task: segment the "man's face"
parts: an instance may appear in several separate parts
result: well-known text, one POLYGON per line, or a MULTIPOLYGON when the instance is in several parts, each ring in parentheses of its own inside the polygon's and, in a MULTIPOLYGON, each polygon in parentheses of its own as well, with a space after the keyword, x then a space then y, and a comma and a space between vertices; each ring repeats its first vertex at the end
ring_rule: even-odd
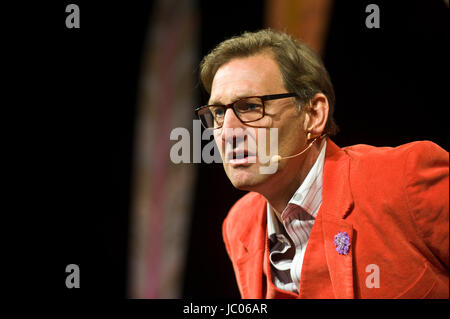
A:
MULTIPOLYGON (((260 169, 263 165, 267 167, 270 163, 261 164, 258 157, 258 148, 262 147, 258 142, 257 128, 263 128, 266 136, 266 142, 264 146, 269 156, 270 149, 269 128, 278 128, 278 153, 282 156, 288 156, 299 152, 305 144, 304 130, 303 125, 304 117, 299 114, 298 107, 294 102, 293 98, 282 98, 284 99, 265 101, 265 116, 258 121, 244 124, 238 119, 232 109, 226 109, 223 127, 214 131, 214 137, 222 158, 226 174, 235 187, 243 190, 262 191, 266 188, 274 186, 279 178, 291 174, 295 175, 299 167, 294 163, 303 160, 299 158, 280 162, 275 173, 271 174, 262 174, 260 169), (235 139, 233 144, 233 138, 225 133, 231 129, 239 129, 243 131, 247 129, 248 134, 239 136, 238 130, 233 130, 235 139), (233 160, 233 154, 243 151, 247 156, 242 159, 233 160), (257 150, 251 150, 248 146, 252 144, 256 146, 257 150)), ((209 104, 228 104, 244 97, 286 93, 281 74, 277 63, 269 53, 262 53, 249 57, 233 59, 219 68, 213 80, 209 104)))

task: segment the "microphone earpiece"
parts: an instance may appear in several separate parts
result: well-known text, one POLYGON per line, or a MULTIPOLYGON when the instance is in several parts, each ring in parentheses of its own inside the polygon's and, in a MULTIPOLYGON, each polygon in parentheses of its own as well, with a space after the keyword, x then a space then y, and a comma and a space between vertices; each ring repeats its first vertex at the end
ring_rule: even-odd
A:
POLYGON ((270 161, 272 162, 270 163, 277 163, 281 161, 282 157, 279 155, 274 155, 275 156, 272 156, 270 161))
MULTIPOLYGON (((322 135, 315 137, 313 141, 309 143, 309 145, 302 151, 301 152, 294 155, 283 157, 279 155, 275 155, 271 157, 270 161, 272 162, 270 163, 277 163, 284 159, 287 159, 295 157, 300 155, 307 151, 316 141, 317 139, 325 137, 328 134, 322 134, 322 135)), ((310 134, 309 132, 308 134, 310 134)))

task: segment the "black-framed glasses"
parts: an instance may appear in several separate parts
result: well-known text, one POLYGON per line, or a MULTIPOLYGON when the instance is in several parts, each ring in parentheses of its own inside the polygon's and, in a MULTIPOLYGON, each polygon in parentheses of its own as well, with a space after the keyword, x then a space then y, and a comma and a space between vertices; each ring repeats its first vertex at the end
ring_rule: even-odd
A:
POLYGON ((265 116, 265 106, 264 102, 266 101, 299 96, 295 93, 281 93, 283 94, 278 94, 259 96, 252 96, 239 99, 232 103, 225 105, 207 105, 201 106, 195 109, 195 113, 201 121, 202 125, 207 129, 217 129, 222 127, 224 121, 225 113, 228 108, 232 108, 235 115, 243 124, 256 121, 265 116))

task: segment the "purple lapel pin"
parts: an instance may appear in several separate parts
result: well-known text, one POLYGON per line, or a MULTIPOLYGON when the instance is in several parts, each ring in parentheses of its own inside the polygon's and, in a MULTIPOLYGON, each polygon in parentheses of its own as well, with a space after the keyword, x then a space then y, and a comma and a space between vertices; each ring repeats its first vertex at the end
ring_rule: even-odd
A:
POLYGON ((345 232, 341 232, 339 231, 337 235, 335 235, 334 239, 334 243, 336 246, 336 250, 339 254, 346 255, 348 254, 350 245, 350 239, 349 235, 345 232))

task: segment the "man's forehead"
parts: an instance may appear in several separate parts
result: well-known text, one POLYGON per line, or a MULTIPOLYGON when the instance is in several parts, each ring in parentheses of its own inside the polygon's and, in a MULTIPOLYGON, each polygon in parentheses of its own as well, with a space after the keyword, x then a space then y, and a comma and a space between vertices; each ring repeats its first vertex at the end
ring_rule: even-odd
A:
POLYGON ((214 76, 211 91, 210 104, 225 104, 230 103, 244 97, 271 94, 273 90, 277 91, 283 88, 283 85, 278 65, 273 58, 266 54, 260 54, 254 56, 243 58, 238 58, 231 60, 219 68, 214 76))
POLYGON ((210 101, 209 99, 210 104, 226 104, 231 103, 237 100, 245 97, 261 95, 271 86, 264 83, 262 83, 262 79, 256 79, 252 76, 246 77, 240 75, 236 77, 231 77, 227 80, 223 79, 214 83, 211 92, 210 101))
POLYGON ((237 93, 237 92, 229 96, 223 96, 219 94, 219 95, 210 97, 208 104, 215 105, 222 105, 232 103, 240 99, 251 96, 255 96, 262 95, 262 94, 242 93, 237 93))

